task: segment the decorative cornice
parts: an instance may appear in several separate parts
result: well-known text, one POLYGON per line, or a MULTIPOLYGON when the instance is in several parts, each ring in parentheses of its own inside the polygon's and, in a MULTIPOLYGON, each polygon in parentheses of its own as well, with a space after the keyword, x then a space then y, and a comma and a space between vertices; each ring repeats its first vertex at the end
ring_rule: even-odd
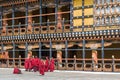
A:
POLYGON ((98 35, 98 31, 94 31, 94 35, 92 30, 89 34, 90 35, 85 35, 89 32, 74 32, 70 33, 72 32, 64 33, 54 33, 46 35, 47 34, 29 34, 21 35, 13 36, 15 35, 11 36, 1 36, 0 39, 0 43, 8 43, 14 41, 12 42, 19 43, 23 43, 27 42, 31 43, 36 42, 49 42, 51 40, 52 42, 56 41, 55 42, 65 41, 66 40, 71 41, 75 41, 90 40, 98 40, 96 41, 104 39, 105 40, 120 40, 120 31, 119 29, 117 33, 116 30, 109 30, 110 33, 108 34, 104 34, 104 30, 101 31, 100 30, 98 35), (60 36, 61 35, 63 36, 60 36))
POLYGON ((5 1, 1 1, 0 5, 3 6, 8 6, 15 5, 24 4, 26 2, 30 2, 28 3, 33 2, 37 2, 39 0, 7 0, 5 1))

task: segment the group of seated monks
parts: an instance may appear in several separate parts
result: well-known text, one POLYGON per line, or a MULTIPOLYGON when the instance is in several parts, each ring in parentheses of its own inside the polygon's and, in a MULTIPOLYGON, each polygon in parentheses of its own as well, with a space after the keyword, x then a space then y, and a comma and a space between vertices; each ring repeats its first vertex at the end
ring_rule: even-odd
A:
MULTIPOLYGON (((25 61, 24 65, 25 69, 25 71, 35 71, 33 72, 40 71, 38 72, 42 75, 46 74, 44 73, 49 71, 52 72, 54 71, 54 63, 55 63, 53 58, 49 59, 48 58, 47 56, 46 59, 47 60, 43 60, 39 58, 35 57, 36 58, 26 58, 25 61)), ((13 72, 14 74, 18 74, 22 72, 19 70, 17 70, 19 69, 15 67, 13 72)))

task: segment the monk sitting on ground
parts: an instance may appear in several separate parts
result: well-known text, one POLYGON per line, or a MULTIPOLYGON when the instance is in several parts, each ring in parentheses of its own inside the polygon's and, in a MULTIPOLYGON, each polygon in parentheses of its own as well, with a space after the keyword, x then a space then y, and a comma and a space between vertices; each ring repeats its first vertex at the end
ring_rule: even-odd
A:
POLYGON ((15 65, 13 72, 13 74, 21 74, 21 70, 16 66, 15 65))

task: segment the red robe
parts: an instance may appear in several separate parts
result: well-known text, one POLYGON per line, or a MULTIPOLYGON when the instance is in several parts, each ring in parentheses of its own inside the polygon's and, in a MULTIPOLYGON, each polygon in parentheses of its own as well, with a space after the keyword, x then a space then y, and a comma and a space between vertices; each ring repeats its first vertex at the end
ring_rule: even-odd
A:
POLYGON ((14 68, 13 73, 14 74, 21 74, 21 70, 17 69, 19 68, 14 68))
POLYGON ((39 64, 39 58, 35 58, 34 60, 35 64, 35 66, 37 66, 38 68, 39 64))
POLYGON ((38 71, 39 65, 39 58, 36 58, 32 59, 32 67, 34 71, 34 72, 38 71))
POLYGON ((29 58, 28 66, 29 64, 28 68, 29 66, 29 72, 31 70, 33 66, 32 65, 32 60, 33 59, 29 58))
POLYGON ((43 75, 45 74, 44 69, 45 71, 45 66, 43 61, 40 60, 39 63, 39 72, 42 76, 43 75))
POLYGON ((34 67, 35 65, 35 58, 32 58, 31 61, 31 67, 34 67))
POLYGON ((51 59, 50 62, 50 72, 53 72, 54 70, 54 63, 55 63, 54 59, 51 59))
POLYGON ((32 62, 30 58, 29 59, 25 59, 25 61, 24 65, 25 69, 30 71, 32 68, 32 62))
POLYGON ((48 72, 49 68, 49 59, 47 58, 45 62, 45 72, 48 72))
POLYGON ((25 59, 25 61, 24 66, 27 71, 29 68, 29 59, 25 59))

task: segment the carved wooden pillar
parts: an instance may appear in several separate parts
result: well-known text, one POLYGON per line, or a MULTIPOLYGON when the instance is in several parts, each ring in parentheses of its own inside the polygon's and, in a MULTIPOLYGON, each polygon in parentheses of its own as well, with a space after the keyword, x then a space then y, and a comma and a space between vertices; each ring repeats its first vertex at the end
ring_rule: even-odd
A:
POLYGON ((100 12, 99 16, 102 16, 102 7, 100 7, 100 12))
POLYGON ((109 16, 110 20, 110 23, 112 23, 112 16, 109 16))
POLYGON ((5 59, 8 59, 9 58, 9 54, 8 51, 5 51, 5 59))
POLYGON ((115 19, 113 15, 111 18, 111 23, 115 23, 115 19))
POLYGON ((104 17, 102 17, 102 18, 101 21, 102 19, 102 24, 104 24, 104 17))
MULTIPOLYGON (((94 13, 97 17, 98 13, 98 8, 95 7, 94 9, 94 13)), ((94 20, 93 20, 95 25, 97 25, 97 20, 96 22, 97 18, 95 17, 94 16, 94 20)), ((97 4, 97 3, 96 2, 96 4, 97 4)))
POLYGON ((102 23, 102 17, 98 17, 100 18, 100 26, 102 23))
POLYGON ((104 15, 104 8, 101 8, 101 14, 104 15))
POLYGON ((3 15, 3 26, 2 33, 6 33, 6 32, 7 20, 4 20, 8 17, 5 15, 3 15))
POLYGON ((28 14, 28 31, 32 32, 32 11, 29 11, 28 14))
POLYGON ((116 15, 114 15, 115 21, 115 23, 118 23, 120 21, 118 20, 116 15))
POLYGON ((110 6, 106 7, 106 15, 109 15, 110 13, 110 7, 108 7, 110 6))
POLYGON ((94 62, 95 66, 98 62, 97 51, 96 50, 92 50, 92 58, 94 62))
POLYGON ((28 53, 28 58, 32 58, 32 52, 30 50, 28 53))
POLYGON ((104 15, 106 15, 106 7, 108 6, 104 6, 104 15))
POLYGON ((118 6, 114 5, 115 7, 115 14, 119 14, 120 12, 119 8, 120 4, 118 6))
POLYGON ((97 17, 96 24, 99 25, 100 25, 100 19, 101 18, 97 17))
POLYGON ((107 24, 107 16, 103 16, 105 17, 105 24, 107 24))
POLYGON ((58 8, 58 12, 57 21, 57 27, 58 29, 62 29, 62 19, 61 10, 62 9, 58 8))
POLYGON ((59 50, 58 49, 57 54, 58 63, 62 63, 62 52, 63 51, 59 50))
POLYGON ((112 6, 109 6, 110 10, 110 14, 113 14, 113 11, 112 6))

